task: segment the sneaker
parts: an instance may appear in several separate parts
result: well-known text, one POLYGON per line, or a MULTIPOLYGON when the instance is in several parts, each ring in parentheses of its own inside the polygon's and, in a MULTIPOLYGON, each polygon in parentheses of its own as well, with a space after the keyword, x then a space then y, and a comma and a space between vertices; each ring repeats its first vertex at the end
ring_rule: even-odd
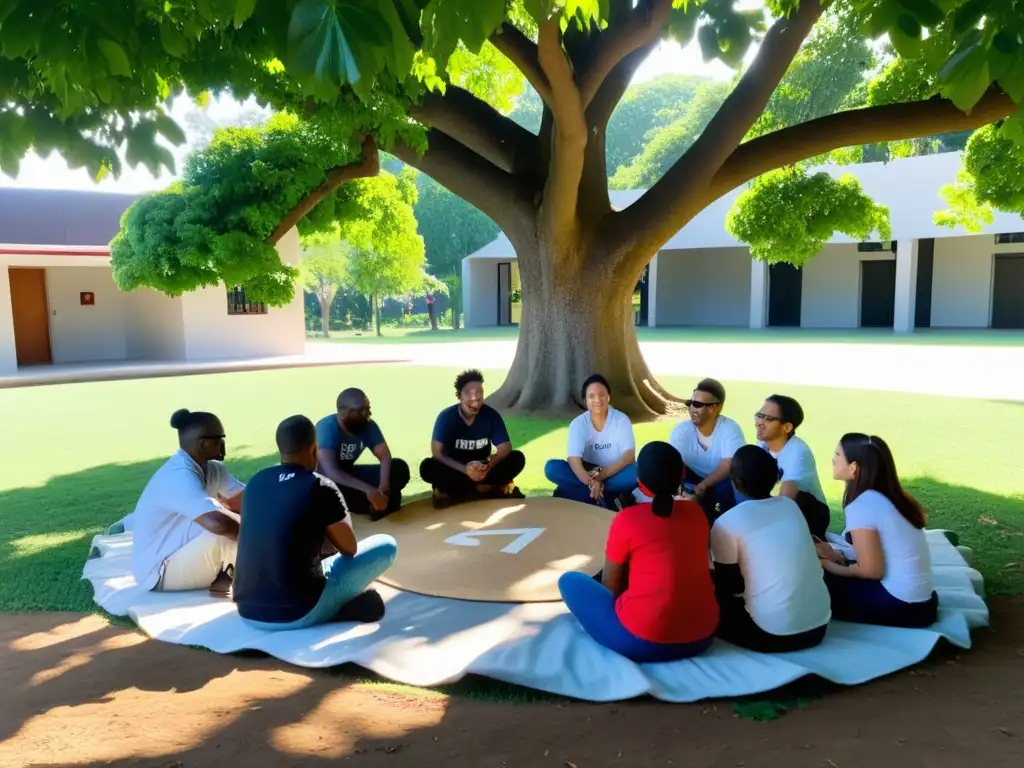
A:
POLYGON ((632 494, 624 492, 614 497, 612 507, 617 511, 621 511, 629 507, 636 505, 636 501, 632 494))
POLYGON ((212 597, 221 598, 227 598, 231 596, 231 591, 233 584, 234 566, 230 565, 220 572, 211 584, 209 588, 209 593, 212 597))
POLYGON ((512 485, 510 489, 506 492, 506 498, 517 499, 525 499, 526 495, 520 490, 518 486, 512 485))
POLYGON ((379 593, 373 589, 368 589, 348 602, 339 611, 335 621, 346 622, 374 623, 381 620, 385 614, 385 605, 379 593))

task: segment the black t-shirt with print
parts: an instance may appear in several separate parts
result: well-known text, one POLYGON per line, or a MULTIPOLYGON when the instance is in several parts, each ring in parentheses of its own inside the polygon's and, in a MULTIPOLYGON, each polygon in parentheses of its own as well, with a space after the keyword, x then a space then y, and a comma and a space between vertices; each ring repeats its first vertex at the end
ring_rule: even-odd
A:
POLYGON ((472 424, 467 424, 461 415, 459 403, 443 410, 437 417, 433 432, 433 440, 443 443, 445 447, 444 453, 455 461, 466 464, 473 461, 482 461, 490 456, 494 447, 510 442, 506 426, 500 414, 488 405, 483 405, 472 424))

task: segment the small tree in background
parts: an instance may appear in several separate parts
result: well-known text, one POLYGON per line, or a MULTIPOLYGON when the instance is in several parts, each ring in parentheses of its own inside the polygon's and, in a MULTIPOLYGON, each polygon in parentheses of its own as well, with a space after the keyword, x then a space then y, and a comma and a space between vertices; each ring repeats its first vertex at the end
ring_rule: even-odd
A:
POLYGON ((444 282, 448 289, 448 293, 450 301, 452 317, 451 323, 452 329, 456 331, 460 330, 460 321, 462 309, 462 290, 461 275, 453 274, 444 278, 444 282))
POLYGON ((325 339, 330 337, 330 310, 336 296, 348 280, 349 248, 335 236, 327 239, 320 237, 304 239, 300 272, 303 285, 309 291, 314 294, 320 306, 322 319, 322 332, 325 339))

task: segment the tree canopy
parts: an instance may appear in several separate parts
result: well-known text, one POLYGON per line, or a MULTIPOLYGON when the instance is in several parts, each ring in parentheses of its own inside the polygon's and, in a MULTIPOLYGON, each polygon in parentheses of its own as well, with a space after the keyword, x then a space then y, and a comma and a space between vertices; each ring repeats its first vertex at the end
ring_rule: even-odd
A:
POLYGON ((226 159, 218 167, 238 170, 231 183, 205 185, 199 164, 190 162, 181 186, 134 209, 118 245, 142 256, 119 259, 123 285, 148 284, 180 290, 230 275, 273 299, 290 276, 270 262, 268 247, 282 228, 309 214, 315 227, 321 206, 339 222, 345 180, 377 172, 377 150, 393 153, 478 208, 503 229, 516 249, 525 296, 517 358, 493 402, 525 411, 572 408, 574 393, 587 374, 600 369, 610 376, 618 405, 637 418, 666 410, 668 397, 644 363, 632 327, 629 299, 639 274, 659 247, 711 202, 759 177, 841 149, 967 131, 998 122, 1001 138, 1019 136, 1024 83, 1024 0, 765 0, 764 9, 738 10, 733 0, 201 0, 181 4, 155 0, 0 0, 0 167, 10 173, 27 150, 57 151, 98 174, 119 171, 118 148, 128 163, 157 169, 174 161, 165 144, 182 138, 163 106, 172 94, 229 91, 293 117, 292 137, 304 131, 318 151, 295 152, 295 171, 281 179, 283 164, 258 162, 280 138, 239 138, 238 165, 226 159), (698 43, 704 56, 744 70, 697 138, 638 199, 620 211, 610 206, 606 150, 609 121, 641 62, 665 39, 698 43), (853 18, 849 36, 891 44, 894 60, 869 87, 866 105, 757 128, 777 89, 826 12, 853 18), (543 101, 539 127, 531 132, 507 117, 505 112, 525 79, 543 101), (189 202, 193 195, 207 197, 216 216, 189 202), (185 254, 172 253, 175 240, 186 244, 185 254))

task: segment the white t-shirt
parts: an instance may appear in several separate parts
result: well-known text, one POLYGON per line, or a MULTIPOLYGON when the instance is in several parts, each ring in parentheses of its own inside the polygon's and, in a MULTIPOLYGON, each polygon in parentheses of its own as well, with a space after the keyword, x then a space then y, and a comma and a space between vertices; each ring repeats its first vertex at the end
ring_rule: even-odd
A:
POLYGON ((884 558, 884 575, 880 583, 894 597, 908 603, 924 602, 929 599, 934 589, 929 549, 924 532, 907 521, 887 498, 876 491, 870 490, 863 493, 845 508, 846 532, 858 529, 876 530, 880 540, 884 558))
POLYGON ((780 483, 790 481, 795 483, 798 490, 809 493, 823 503, 827 503, 816 468, 816 463, 811 450, 800 437, 793 435, 778 453, 771 451, 763 441, 758 442, 759 446, 770 453, 777 461, 781 474, 780 483))
POLYGON ((738 564, 744 579, 746 609, 755 623, 764 631, 779 636, 788 636, 812 630, 828 623, 831 617, 830 597, 823 579, 823 572, 805 519, 795 501, 785 497, 773 497, 762 500, 749 500, 736 505, 716 520, 711 531, 712 560, 721 564, 738 564))
POLYGON ((133 571, 137 584, 144 589, 153 589, 159 582, 165 561, 204 530, 194 519, 204 514, 225 509, 217 497, 230 498, 243 490, 244 486, 230 474, 221 462, 209 461, 205 475, 202 469, 186 452, 179 450, 162 465, 149 481, 126 525, 133 535, 133 571))
POLYGON ((726 416, 719 416, 714 430, 709 437, 698 436, 697 427, 689 420, 679 422, 671 433, 668 442, 678 450, 682 457, 685 465, 704 478, 713 472, 724 459, 731 459, 738 449, 746 444, 746 440, 740 427, 736 422, 726 416), (706 447, 701 444, 706 440, 706 447))
POLYGON ((610 466, 617 462, 627 450, 635 450, 635 438, 632 425, 627 415, 610 406, 603 431, 597 431, 593 425, 591 413, 588 411, 575 418, 570 424, 568 440, 568 457, 579 457, 584 461, 602 468, 610 466))

